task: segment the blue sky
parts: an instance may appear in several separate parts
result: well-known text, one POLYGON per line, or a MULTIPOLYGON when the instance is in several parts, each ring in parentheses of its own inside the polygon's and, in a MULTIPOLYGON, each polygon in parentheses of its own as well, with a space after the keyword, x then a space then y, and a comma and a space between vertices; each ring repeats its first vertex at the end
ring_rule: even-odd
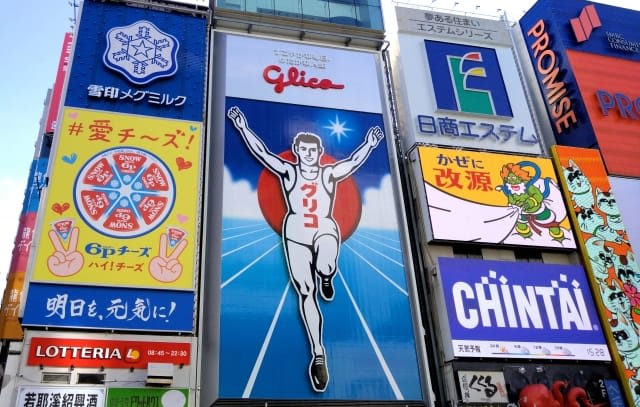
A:
POLYGON ((74 10, 67 0, 23 0, 6 2, 0 18, 0 37, 4 39, 5 49, 5 57, 0 65, 0 121, 3 125, 2 138, 6 141, 0 150, 0 190, 3 194, 0 203, 0 289, 5 283, 5 275, 8 270, 30 166, 34 153, 34 145, 38 135, 47 90, 53 86, 65 31, 69 32, 73 23, 68 19, 74 16, 74 10))

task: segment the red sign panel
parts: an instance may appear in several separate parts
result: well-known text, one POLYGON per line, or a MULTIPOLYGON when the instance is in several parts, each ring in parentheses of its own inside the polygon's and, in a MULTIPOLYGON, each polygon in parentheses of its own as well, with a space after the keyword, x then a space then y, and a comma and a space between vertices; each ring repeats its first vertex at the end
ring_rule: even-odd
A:
POLYGON ((72 365, 78 367, 133 368, 146 368, 149 362, 156 362, 188 365, 190 361, 190 342, 157 342, 87 339, 53 338, 33 337, 30 345, 27 364, 57 367, 67 367, 72 365))
POLYGON ((71 51, 73 37, 71 33, 65 33, 62 50, 59 62, 55 81, 50 101, 50 106, 45 128, 45 132, 50 133, 54 131, 55 129, 58 112, 61 101, 65 75, 68 68, 71 51))
POLYGON ((580 93, 585 105, 596 136, 597 142, 609 174, 636 177, 640 177, 640 162, 637 158, 640 154, 640 77, 639 73, 640 62, 574 51, 568 51, 569 59, 579 86, 580 93))

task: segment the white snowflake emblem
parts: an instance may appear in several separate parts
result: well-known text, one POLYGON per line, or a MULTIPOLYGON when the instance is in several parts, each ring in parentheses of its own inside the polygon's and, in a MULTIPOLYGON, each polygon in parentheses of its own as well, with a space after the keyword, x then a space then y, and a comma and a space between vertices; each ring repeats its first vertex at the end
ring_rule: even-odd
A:
POLYGON ((103 56, 103 62, 107 67, 124 75, 129 81, 139 85, 144 85, 158 78, 172 76, 178 70, 177 55, 179 43, 175 37, 158 29, 153 23, 145 20, 140 20, 128 26, 120 27, 114 27, 108 31, 106 36, 107 46, 103 56))

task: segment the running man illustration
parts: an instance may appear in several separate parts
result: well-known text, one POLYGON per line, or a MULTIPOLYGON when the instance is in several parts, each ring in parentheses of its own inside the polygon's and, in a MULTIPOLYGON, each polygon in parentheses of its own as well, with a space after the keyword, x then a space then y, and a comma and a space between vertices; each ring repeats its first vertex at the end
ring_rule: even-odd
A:
POLYGON ((300 313, 310 343, 312 356, 308 371, 312 387, 317 392, 324 392, 329 380, 329 375, 322 335, 323 321, 317 298, 318 287, 324 301, 332 301, 334 297, 333 279, 336 272, 341 240, 339 229, 333 215, 337 184, 353 174, 367 159, 384 135, 379 126, 371 127, 367 132, 363 142, 348 158, 331 164, 320 165, 320 160, 324 152, 320 136, 309 132, 301 132, 296 135, 292 144, 292 150, 297 159, 297 163, 287 161, 270 151, 264 143, 248 126, 246 118, 241 110, 234 106, 228 110, 227 115, 241 135, 246 145, 259 162, 279 178, 283 195, 288 207, 283 221, 282 238, 289 275, 298 296, 300 313))

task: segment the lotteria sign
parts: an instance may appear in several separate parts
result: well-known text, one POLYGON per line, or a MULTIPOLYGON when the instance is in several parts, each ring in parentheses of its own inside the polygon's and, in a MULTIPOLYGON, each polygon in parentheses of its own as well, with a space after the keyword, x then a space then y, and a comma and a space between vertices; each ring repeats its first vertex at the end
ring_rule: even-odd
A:
POLYGON ((66 367, 70 366, 92 368, 98 367, 113 368, 146 368, 148 363, 155 362, 170 363, 176 365, 189 365, 191 351, 189 342, 162 342, 140 341, 112 340, 33 337, 29 349, 27 365, 38 366, 66 367))
POLYGON ((440 275, 450 334, 450 346, 447 357, 483 357, 577 360, 611 360, 589 288, 584 269, 580 266, 448 258, 439 258, 440 275))

